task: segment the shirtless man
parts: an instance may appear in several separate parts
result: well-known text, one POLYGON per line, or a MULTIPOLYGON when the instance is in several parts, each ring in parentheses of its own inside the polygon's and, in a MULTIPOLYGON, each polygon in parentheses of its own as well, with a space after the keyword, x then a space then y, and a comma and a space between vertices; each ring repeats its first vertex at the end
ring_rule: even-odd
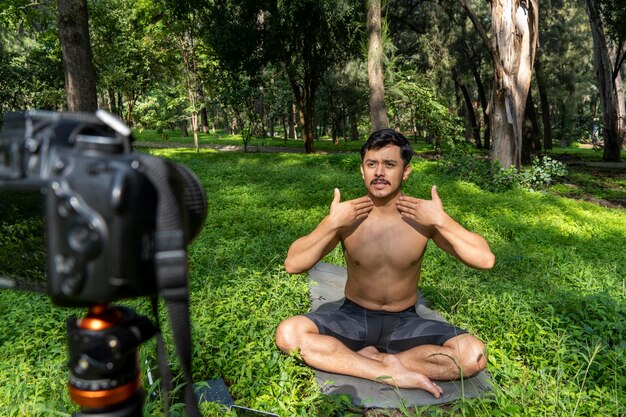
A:
POLYGON ((291 274, 305 273, 341 242, 347 264, 346 301, 338 311, 315 312, 288 318, 276 330, 276 344, 285 354, 299 350, 303 360, 309 365, 320 370, 363 378, 401 387, 424 389, 439 398, 444 391, 432 381, 458 379, 476 374, 486 367, 485 346, 479 339, 463 330, 446 323, 422 319, 415 312, 417 289, 423 256, 429 239, 468 266, 478 269, 490 269, 496 260, 484 238, 463 228, 444 211, 437 189, 433 185, 431 201, 403 195, 401 186, 411 173, 410 161, 413 152, 405 136, 387 128, 372 134, 361 150, 362 162, 361 171, 367 191, 366 196, 341 203, 339 189, 335 190, 329 213, 309 235, 300 238, 291 245, 285 263, 286 271, 291 274))

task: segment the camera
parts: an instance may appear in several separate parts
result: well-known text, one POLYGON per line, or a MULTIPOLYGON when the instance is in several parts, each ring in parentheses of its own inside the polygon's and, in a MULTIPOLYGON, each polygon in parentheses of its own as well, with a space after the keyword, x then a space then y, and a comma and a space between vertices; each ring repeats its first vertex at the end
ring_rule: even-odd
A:
POLYGON ((48 271, 47 292, 56 304, 64 306, 87 306, 110 303, 119 299, 154 294, 169 290, 168 284, 159 285, 157 276, 171 274, 173 269, 186 280, 186 246, 200 231, 206 215, 206 195, 197 177, 187 167, 131 150, 131 130, 115 116, 101 109, 94 114, 32 111, 6 115, 0 141, 0 188, 38 192, 43 192, 48 271))
MULTIPOLYGON (((189 415, 198 416, 197 402, 191 388, 191 339, 189 322, 186 247, 201 230, 207 211, 206 195, 199 180, 188 168, 160 158, 133 151, 131 130, 117 117, 103 110, 93 113, 61 113, 45 111, 31 111, 6 115, 0 139, 0 191, 33 194, 43 197, 44 229, 48 278, 44 285, 40 282, 43 274, 17 270, 0 277, 0 287, 46 292, 57 305, 71 307, 89 306, 88 315, 81 319, 70 318, 67 322, 70 380, 68 386, 70 398, 82 408, 77 417, 140 417, 145 392, 140 384, 137 347, 159 332, 158 325, 126 308, 111 306, 112 302, 125 298, 151 296, 155 317, 158 321, 158 296, 162 296, 167 304, 180 365, 185 378, 184 395, 189 415), (30 279, 19 274, 38 276, 30 279)), ((159 361, 164 381, 171 381, 161 345, 159 361)), ((168 390, 169 382, 164 382, 163 389, 168 390)))

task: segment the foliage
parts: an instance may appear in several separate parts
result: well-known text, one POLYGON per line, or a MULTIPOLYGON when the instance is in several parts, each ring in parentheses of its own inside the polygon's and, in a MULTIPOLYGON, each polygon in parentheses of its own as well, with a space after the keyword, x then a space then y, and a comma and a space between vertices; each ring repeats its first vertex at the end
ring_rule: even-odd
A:
POLYGON ((207 40, 226 71, 237 74, 244 73, 253 79, 258 78, 265 66, 271 63, 282 66, 292 88, 293 96, 298 108, 306 152, 313 152, 314 125, 314 115, 317 90, 325 73, 337 61, 341 61, 354 53, 354 47, 358 32, 359 6, 348 3, 338 4, 335 0, 275 1, 213 2, 208 9, 207 22, 207 40))
POLYGON ((56 2, 49 0, 34 4, 27 0, 8 0, 0 2, 0 80, 0 114, 9 111, 17 111, 29 108, 55 109, 65 103, 64 82, 60 45, 56 28, 56 2))
POLYGON ((394 119, 415 132, 419 131, 424 133, 428 141, 433 142, 438 146, 445 142, 449 144, 462 141, 462 121, 447 108, 435 94, 427 80, 419 76, 415 76, 413 71, 397 71, 389 80, 388 95, 389 109, 394 119))
POLYGON ((369 126, 367 63, 361 59, 354 59, 347 62, 334 64, 323 79, 320 87, 319 98, 315 113, 320 115, 323 120, 330 119, 331 129, 331 134, 344 136, 345 140, 354 139, 347 131, 351 128, 346 126, 346 118, 351 123, 369 126))
MULTIPOLYGON (((170 80, 180 67, 177 55, 178 50, 172 42, 174 27, 168 27, 164 21, 171 21, 166 10, 157 8, 159 0, 99 0, 89 2, 90 22, 90 31, 95 64, 98 75, 98 87, 101 100, 107 102, 109 108, 121 115, 123 111, 132 116, 137 101, 156 90, 151 100, 158 99, 161 91, 158 87, 170 80), (116 98, 124 108, 117 108, 116 98)), ((168 93, 180 91, 180 85, 173 84, 168 93)))
MULTIPOLYGON (((626 329, 625 256, 607 251, 606 247, 622 248, 626 243, 626 213, 586 203, 516 189, 497 194, 486 192, 464 180, 441 175, 436 162, 416 159, 404 191, 416 197, 429 198, 431 185, 436 183, 447 211, 463 225, 485 236, 496 256, 497 262, 492 271, 474 271, 433 246, 426 254, 420 286, 433 307, 458 326, 463 327, 487 341, 490 353, 488 369, 493 379, 494 394, 483 399, 460 402, 446 408, 426 407, 414 411, 418 415, 456 415, 487 416, 520 415, 623 415, 626 411, 626 329)), ((165 149, 151 152, 184 163, 198 175, 208 194, 209 211, 203 231, 189 247, 194 381, 223 378, 237 404, 275 412, 282 416, 335 416, 360 415, 363 411, 350 406, 347 397, 325 397, 316 388, 312 371, 295 358, 281 354, 273 344, 273 333, 280 320, 309 309, 307 281, 303 275, 288 276, 281 265, 291 241, 309 232, 326 215, 335 186, 340 188, 344 199, 360 197, 364 190, 358 170, 359 154, 310 155, 270 153, 219 153, 208 150, 165 149)), ((0 412, 6 416, 66 416, 76 411, 64 390, 67 378, 64 319, 85 312, 54 307, 47 298, 27 293, 0 291, 0 355, 0 412)), ((143 346, 141 360, 155 367, 155 347, 152 342, 143 346)), ((160 400, 149 397, 145 410, 147 416, 160 416, 160 400)), ((149 314, 149 304, 140 299, 124 303, 144 314, 149 314)), ((224 410, 216 404, 203 404, 207 416, 222 416, 224 410)), ((344 264, 339 247, 325 261, 344 264)), ((169 337, 171 361, 175 359, 169 337)))
MULTIPOLYGON (((305 45, 317 51, 311 65, 318 66, 326 76, 318 77, 315 121, 319 136, 328 135, 330 126, 343 128, 350 113, 350 123, 368 132, 366 72, 358 48, 363 32, 364 17, 362 3, 329 1, 319 2, 279 2, 275 1, 215 2, 204 0, 89 0, 91 38, 98 78, 99 105, 116 113, 130 116, 130 123, 138 127, 152 129, 182 128, 188 124, 192 112, 207 109, 209 127, 240 131, 231 127, 233 117, 227 103, 231 92, 223 88, 224 70, 259 75, 256 92, 265 99, 260 112, 251 113, 260 126, 267 126, 288 115, 296 91, 285 73, 289 66, 301 77, 305 66, 301 61, 305 45), (187 34, 191 35, 196 56, 198 96, 193 107, 187 90, 181 43, 187 34)), ((387 88, 393 124, 406 133, 447 139, 450 125, 445 119, 460 111, 461 103, 451 75, 455 73, 468 90, 473 101, 478 100, 477 79, 486 85, 491 74, 484 48, 456 2, 390 2, 385 7, 386 22, 384 26, 387 88), (415 114, 417 100, 409 96, 419 89, 426 103, 438 103, 440 107, 428 107, 415 114)), ((63 69, 56 25, 56 1, 3 0, 0 5, 0 113, 27 108, 62 109, 65 103, 63 69)), ((542 5, 540 16, 541 53, 553 126, 564 143, 586 140, 600 117, 588 19, 580 3, 549 2, 542 5)), ((607 0, 600 3, 605 22, 615 22, 613 39, 622 30, 620 0, 607 0)), ((481 15, 488 15, 488 3, 474 4, 481 15)))
POLYGON ((532 162, 530 168, 521 172, 521 185, 532 191, 542 190, 559 179, 567 175, 567 170, 564 164, 547 156, 542 158, 535 157, 532 162))
POLYGON ((588 18, 583 7, 560 2, 547 2, 541 4, 542 11, 539 16, 541 60, 545 79, 545 85, 553 119, 553 125, 556 129, 554 133, 564 146, 574 141, 590 137, 594 121, 597 116, 594 106, 598 99, 593 67, 593 48, 588 18))
POLYGON ((519 187, 532 191, 544 190, 549 186, 567 175, 567 169, 564 164, 547 156, 541 158, 535 157, 529 167, 518 170, 514 167, 504 168, 496 161, 491 163, 483 157, 470 152, 461 147, 456 147, 444 154, 443 165, 443 172, 454 177, 477 184, 483 189, 495 192, 500 192, 519 187))
MULTIPOLYGON (((626 27, 623 22, 626 22, 626 2, 623 0, 601 0, 597 2, 606 25, 606 29, 611 38, 617 45, 621 45, 623 46, 626 41, 626 27)), ((621 51, 622 56, 626 53, 625 51, 621 51)))
POLYGON ((43 287, 45 280, 45 268, 46 264, 44 222, 42 217, 43 211, 43 197, 36 191, 23 191, 0 189, 0 277, 10 277, 14 279, 22 277, 35 286, 43 287))

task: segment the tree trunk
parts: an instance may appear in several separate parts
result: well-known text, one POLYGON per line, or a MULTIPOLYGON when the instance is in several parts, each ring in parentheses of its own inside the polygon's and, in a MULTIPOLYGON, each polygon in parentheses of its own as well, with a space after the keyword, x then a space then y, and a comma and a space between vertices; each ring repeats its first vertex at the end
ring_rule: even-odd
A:
POLYGON ((181 137, 185 138, 188 137, 187 123, 184 117, 183 116, 183 110, 181 104, 177 105, 177 111, 179 118, 179 123, 178 121, 179 128, 181 132, 181 137))
POLYGON ((65 84, 67 99, 67 106, 69 111, 84 112, 94 112, 98 109, 96 86, 96 77, 93 64, 88 25, 88 16, 86 0, 58 0, 58 25, 65 75, 65 84))
POLYGON ((469 138, 473 138, 475 144, 477 148, 481 148, 480 133, 478 127, 470 94, 466 86, 459 81, 455 73, 453 76, 455 83, 462 93, 464 101, 465 112, 466 126, 466 137, 469 141, 469 138))
POLYGON ((537 0, 529 1, 529 10, 525 9, 520 0, 505 0, 502 2, 492 1, 492 14, 494 25, 493 47, 499 54, 502 64, 495 72, 496 76, 494 82, 497 93, 492 95, 492 102, 495 115, 492 125, 494 130, 499 132, 502 136, 495 134, 492 149, 492 159, 498 160, 505 169, 512 166, 520 168, 523 136, 523 125, 526 100, 530 84, 537 39, 537 0))
POLYGON ((541 152, 542 148, 541 137, 541 133, 539 125, 539 122, 533 95, 530 89, 528 95, 528 100, 529 106, 527 109, 527 116, 532 124, 533 150, 536 154, 541 152))
POLYGON ((416 111, 414 107, 412 107, 411 110, 411 127, 415 143, 419 142, 418 141, 417 128, 417 122, 416 111))
POLYGON ((208 122, 208 114, 205 101, 204 88, 201 82, 199 81, 197 82, 198 92, 198 99, 200 107, 199 113, 200 117, 200 125, 203 133, 207 133, 209 129, 208 122))
POLYGON ((348 115, 350 126, 350 140, 352 141, 356 141, 359 139, 358 134, 358 128, 357 117, 356 112, 352 108, 348 115))
POLYGON ((488 110, 488 102, 486 96, 484 87, 481 79, 480 74, 476 65, 472 65, 472 73, 474 77, 481 105, 484 126, 483 141, 480 147, 490 149, 491 131, 488 110))
POLYGON ((626 113, 621 75, 619 71, 614 71, 616 64, 617 51, 604 29, 598 10, 598 6, 595 0, 586 0, 586 7, 589 17, 594 47, 594 61, 600 96, 600 101, 603 109, 604 143, 603 161, 610 162, 620 162, 622 148, 626 134, 626 113))
POLYGON ((388 128, 389 124, 386 110, 385 99, 385 92, 383 68, 383 53, 382 40, 381 17, 381 0, 367 0, 367 20, 368 42, 368 75, 370 96, 369 100, 372 131, 377 131, 384 128, 388 128))
POLYGON ((541 50, 538 49, 537 57, 535 63, 535 70, 537 85, 540 97, 543 129, 543 146, 545 150, 551 150, 553 147, 553 142, 551 132, 551 120, 550 107, 542 66, 542 57, 541 50))
POLYGON ((289 133, 288 125, 287 121, 287 117, 286 116, 282 116, 281 119, 282 126, 283 128, 283 133, 284 141, 286 144, 288 139, 289 133))
POLYGON ((531 90, 530 89, 527 97, 526 106, 523 129, 523 135, 524 139, 523 143, 521 163, 525 165, 530 163, 533 154, 538 154, 541 150, 541 142, 539 136, 538 122, 531 90))
POLYGON ((299 139, 298 138, 297 133, 297 116, 296 118, 297 110, 297 105, 295 102, 290 106, 289 111, 289 137, 295 140, 299 139))
POLYGON ((121 93, 118 93, 117 95, 117 99, 118 107, 117 105, 118 113, 117 113, 120 117, 122 116, 123 108, 123 98, 121 93))
POLYGON ((127 125, 130 127, 132 123, 132 114, 134 110, 134 106, 138 97, 137 96, 133 91, 130 91, 126 96, 127 101, 126 112, 125 120, 127 125))
POLYGON ((317 84, 306 69, 304 72, 303 81, 301 85, 296 81, 296 74, 293 72, 288 72, 288 77, 292 86, 297 105, 302 137, 306 153, 314 153, 314 107, 315 95, 317 84))
POLYGON ((460 0, 484 42, 488 46, 494 69, 494 75, 490 108, 490 123, 493 130, 491 153, 491 159, 499 162, 505 169, 511 166, 520 167, 523 135, 523 124, 526 99, 529 90, 538 34, 538 0, 529 0, 525 2, 518 0, 491 1, 492 26, 493 34, 491 43, 479 20, 471 10, 466 0, 460 0))
POLYGON ((116 100, 116 96, 115 92, 113 88, 109 87, 107 90, 109 101, 109 105, 111 113, 115 114, 119 114, 118 112, 116 100))
POLYGON ((194 147, 198 153, 199 151, 198 126, 197 116, 198 118, 198 97, 197 95, 201 88, 199 84, 197 73, 197 64, 195 52, 195 48, 193 34, 189 31, 185 31, 179 44, 185 66, 185 75, 187 91, 191 113, 191 126, 193 133, 194 147))
POLYGON ((504 169, 513 165, 519 167, 521 160, 521 146, 516 147, 515 134, 513 128, 513 124, 508 122, 507 111, 505 101, 505 91, 501 89, 497 91, 492 92, 490 122, 492 126, 492 134, 493 140, 490 155, 492 161, 498 161, 504 169))

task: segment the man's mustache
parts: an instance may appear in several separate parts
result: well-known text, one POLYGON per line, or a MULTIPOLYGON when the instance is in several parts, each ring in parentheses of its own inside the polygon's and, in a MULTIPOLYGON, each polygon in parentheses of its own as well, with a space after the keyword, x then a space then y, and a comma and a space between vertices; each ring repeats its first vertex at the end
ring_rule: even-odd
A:
POLYGON ((376 183, 386 184, 390 185, 390 182, 386 180, 382 179, 375 179, 371 181, 370 184, 371 185, 378 184, 376 183))

